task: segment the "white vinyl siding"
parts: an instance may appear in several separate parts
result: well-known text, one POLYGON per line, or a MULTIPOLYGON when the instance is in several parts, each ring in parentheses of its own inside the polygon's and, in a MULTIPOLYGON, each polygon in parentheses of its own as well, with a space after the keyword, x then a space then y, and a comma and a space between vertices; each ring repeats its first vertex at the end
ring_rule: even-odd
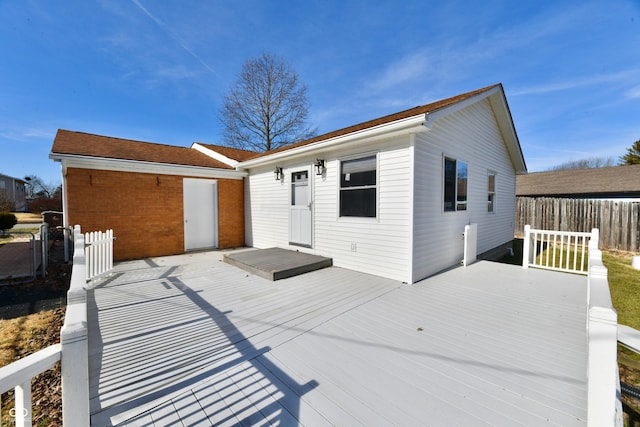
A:
POLYGON ((478 223, 478 254, 512 240, 515 209, 515 171, 488 100, 483 100, 433 122, 429 131, 354 146, 348 143, 323 153, 314 153, 291 164, 280 162, 285 178, 281 183, 273 178, 274 165, 252 168, 246 181, 247 244, 261 249, 275 246, 314 253, 333 258, 334 265, 411 283, 455 265, 462 260, 464 225, 478 223), (340 217, 340 185, 341 161, 364 157, 377 156, 376 217, 340 217), (311 173, 312 237, 311 249, 291 246, 288 241, 290 172, 307 167, 310 171, 317 157, 326 161, 326 172, 321 176, 311 173), (467 209, 453 213, 444 211, 443 161, 446 156, 467 163, 467 209), (495 172, 495 212, 488 212, 488 171, 495 172))
POLYGON ((415 167, 413 281, 429 276, 458 263, 463 257, 463 242, 461 237, 465 224, 478 223, 478 254, 514 239, 513 229, 515 210, 515 172, 488 101, 484 100, 435 122, 431 131, 416 136, 415 149, 415 167), (467 210, 453 214, 443 211, 443 156, 464 159, 468 165, 468 193, 467 210), (492 213, 487 213, 487 170, 496 171, 496 194, 500 194, 500 206, 492 213))
POLYGON ((252 170, 250 174, 245 180, 245 235, 246 245, 258 248, 263 248, 288 245, 289 231, 288 227, 289 221, 289 208, 290 174, 284 173, 284 180, 276 181, 274 177, 274 167, 266 167, 252 170))
MULTIPOLYGON (((315 250, 332 257, 335 265, 402 281, 410 280, 409 260, 410 248, 410 218, 409 214, 410 186, 408 136, 396 142, 389 141, 376 146, 366 145, 368 150, 378 150, 378 184, 377 191, 378 207, 377 218, 353 217, 339 217, 339 187, 340 159, 358 157, 353 151, 342 153, 337 152, 333 158, 327 158, 326 180, 316 180, 315 219, 315 250)), ((371 151, 361 152, 362 157, 371 155, 371 151)))
POLYGON ((247 182, 245 209, 247 213, 247 245, 262 248, 275 246, 319 254, 333 258, 334 265, 406 282, 410 280, 411 273, 409 265, 410 243, 410 172, 409 140, 408 136, 398 140, 369 145, 363 150, 345 149, 296 161, 296 165, 312 165, 316 157, 320 157, 326 161, 326 170, 323 176, 312 174, 313 242, 310 249, 289 246, 287 225, 289 221, 287 211, 290 202, 287 195, 290 185, 288 171, 296 170, 282 163, 286 181, 281 184, 273 178, 274 166, 251 170, 247 182), (339 217, 340 165, 342 160, 373 156, 377 156, 377 216, 373 218, 363 217, 339 217))

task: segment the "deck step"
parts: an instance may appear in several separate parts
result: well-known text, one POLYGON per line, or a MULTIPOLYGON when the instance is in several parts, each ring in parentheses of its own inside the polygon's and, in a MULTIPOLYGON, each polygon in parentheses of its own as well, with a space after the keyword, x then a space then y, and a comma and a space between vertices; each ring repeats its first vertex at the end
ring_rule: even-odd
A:
POLYGON ((224 258, 224 262, 242 269, 250 273, 272 281, 291 277, 332 266, 332 259, 320 256, 279 248, 270 248, 266 249, 260 249, 235 253, 225 254, 224 258))

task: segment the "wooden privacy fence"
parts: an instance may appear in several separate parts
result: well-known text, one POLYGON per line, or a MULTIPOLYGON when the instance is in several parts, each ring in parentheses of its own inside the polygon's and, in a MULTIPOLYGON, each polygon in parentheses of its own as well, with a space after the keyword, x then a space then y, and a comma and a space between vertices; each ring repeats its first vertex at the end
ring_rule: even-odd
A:
POLYGON ((549 230, 579 232, 588 232, 597 227, 600 231, 600 248, 609 249, 616 249, 636 252, 640 250, 640 235, 638 227, 640 222, 640 202, 608 200, 572 199, 560 198, 540 198, 516 197, 516 232, 523 233, 525 225, 530 224, 531 228, 549 230))

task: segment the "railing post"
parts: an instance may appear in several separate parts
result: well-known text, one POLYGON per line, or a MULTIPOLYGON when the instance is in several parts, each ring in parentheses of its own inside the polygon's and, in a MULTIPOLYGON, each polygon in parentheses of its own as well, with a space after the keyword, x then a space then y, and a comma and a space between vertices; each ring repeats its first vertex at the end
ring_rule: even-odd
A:
POLYGON ((530 225, 525 225, 524 229, 525 237, 524 235, 523 248, 523 268, 528 268, 529 266, 530 250, 531 252, 530 241, 531 229, 530 225))
POLYGON ((599 229, 594 227, 591 231, 591 236, 589 242, 589 251, 594 250, 598 250, 599 246, 599 229))
POLYGON ((65 426, 90 426, 89 389, 87 310, 86 297, 86 259, 84 251, 84 236, 80 231, 80 227, 76 225, 74 232, 74 247, 73 268, 64 325, 61 330, 61 340, 62 352, 61 356, 62 374, 63 422, 65 426))

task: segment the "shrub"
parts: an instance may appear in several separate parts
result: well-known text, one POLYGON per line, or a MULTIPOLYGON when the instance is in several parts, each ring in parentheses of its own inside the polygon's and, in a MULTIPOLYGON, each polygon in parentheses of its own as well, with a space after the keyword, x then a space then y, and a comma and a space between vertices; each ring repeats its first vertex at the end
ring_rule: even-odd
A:
POLYGON ((43 198, 33 199, 28 202, 28 212, 39 213, 50 210, 57 211, 62 211, 62 201, 60 197, 55 197, 53 198, 43 198))
POLYGON ((0 230, 4 231, 13 228, 17 223, 17 216, 9 212, 0 212, 0 230))

